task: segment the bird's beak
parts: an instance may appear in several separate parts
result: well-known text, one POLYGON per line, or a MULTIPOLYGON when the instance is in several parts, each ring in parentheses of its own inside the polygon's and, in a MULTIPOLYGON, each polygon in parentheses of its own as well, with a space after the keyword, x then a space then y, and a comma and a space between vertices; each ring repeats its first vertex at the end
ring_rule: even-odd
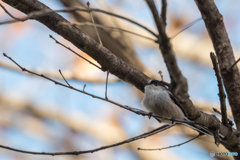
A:
POLYGON ((150 84, 149 82, 145 82, 145 86, 147 85, 151 85, 150 84))

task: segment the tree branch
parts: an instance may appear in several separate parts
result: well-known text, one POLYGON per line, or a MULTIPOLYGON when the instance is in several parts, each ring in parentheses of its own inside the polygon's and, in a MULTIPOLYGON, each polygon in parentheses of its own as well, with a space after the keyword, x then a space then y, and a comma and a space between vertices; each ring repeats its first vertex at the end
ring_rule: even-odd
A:
POLYGON ((218 58, 219 65, 225 88, 228 96, 229 101, 232 111, 234 119, 235 122, 238 130, 240 130, 240 101, 239 97, 240 93, 240 76, 238 68, 236 64, 230 72, 226 70, 235 63, 235 59, 230 41, 223 22, 223 17, 219 12, 213 0, 194 0, 197 5, 201 13, 207 29, 212 41, 216 54, 218 58))
MULTIPOLYGON (((220 70, 228 98, 235 122, 238 130, 240 130, 240 101, 239 97, 240 93, 240 76, 238 68, 236 64, 230 72, 226 70, 233 64, 234 64, 235 60, 232 47, 225 28, 222 15, 219 12, 216 5, 215 6, 214 0, 195 0, 195 2, 199 9, 206 26, 208 32, 212 41, 216 54, 218 59, 220 70)), ((238 146, 234 145, 236 146, 230 145, 234 143, 233 141, 232 143, 228 144, 224 144, 226 148, 230 150, 231 151, 238 151, 240 150, 238 146)))
POLYGON ((157 40, 150 37, 145 36, 131 31, 115 27, 106 26, 98 24, 93 25, 95 24, 87 22, 80 22, 68 23, 64 22, 66 23, 61 23, 58 25, 70 25, 85 26, 93 26, 91 27, 97 26, 95 27, 104 29, 108 30, 112 30, 115 31, 128 33, 142 38, 156 42, 157 42, 157 40))
MULTIPOLYGON (((113 54, 107 49, 99 44, 94 40, 83 32, 78 28, 74 26, 58 25, 59 23, 64 22, 69 22, 63 18, 63 17, 52 11, 52 13, 35 19, 40 22, 47 26, 48 28, 57 33, 72 43, 77 47, 97 61, 101 66, 102 70, 107 71, 108 69, 110 73, 118 77, 118 78, 131 84, 143 92, 144 88, 144 83, 151 79, 138 70, 134 68, 117 57, 113 54), (121 70, 118 69, 121 68, 121 70)), ((51 9, 38 1, 26 0, 3 0, 7 3, 17 9, 27 14, 34 11, 50 10, 51 9)))
MULTIPOLYGON (((10 60, 19 67, 22 71, 22 72, 26 72, 33 75, 41 77, 50 81, 58 85, 68 88, 92 97, 93 98, 99 99, 110 103, 132 112, 137 114, 140 115, 145 116, 149 116, 149 113, 145 111, 138 109, 134 108, 124 105, 121 104, 107 98, 108 97, 103 98, 87 92, 85 90, 86 85, 84 85, 83 90, 78 89, 70 85, 69 84, 66 80, 62 74, 62 76, 64 80, 67 84, 67 85, 64 84, 50 78, 42 74, 39 74, 29 70, 23 67, 10 57, 5 53, 3 53, 3 57, 4 56, 10 60)), ((157 115, 151 113, 151 117, 153 117, 156 119, 167 119, 165 120, 173 121, 181 123, 192 124, 197 124, 199 123, 188 121, 189 120, 184 120, 169 118, 157 115)), ((106 85, 107 86, 107 82, 106 85)), ((105 88, 107 89, 107 87, 105 88)), ((109 75, 109 72, 108 73, 109 75)))
POLYGON ((147 3, 152 13, 154 19, 159 33, 158 39, 159 47, 162 53, 162 55, 166 64, 171 80, 172 89, 174 90, 179 87, 179 93, 178 95, 182 97, 180 98, 186 100, 189 96, 187 92, 188 90, 187 81, 183 76, 177 64, 175 56, 172 50, 171 44, 169 39, 165 31, 164 23, 162 18, 159 18, 157 9, 155 5, 153 0, 146 0, 147 3))
POLYGON ((79 54, 73 50, 69 47, 66 46, 58 41, 51 35, 48 36, 52 39, 58 44, 62 46, 70 51, 79 57, 83 59, 92 65, 96 67, 101 70, 102 70, 102 68, 90 61, 79 54))
MULTIPOLYGON (((100 79, 99 77, 97 78, 93 78, 84 76, 80 77, 76 75, 70 70, 64 70, 66 71, 62 71, 65 76, 66 79, 71 80, 83 81, 87 82, 96 83, 105 83, 106 81, 106 79, 104 78, 100 79)), ((13 66, 6 63, 0 61, 0 68, 2 68, 10 70, 15 72, 19 72, 19 73, 21 72, 18 67, 13 66)), ((40 72, 44 73, 43 74, 49 77, 57 79, 62 79, 61 75, 58 74, 54 72, 50 71, 44 71, 46 70, 40 72)), ((116 77, 114 78, 110 78, 108 81, 108 83, 114 83, 119 81, 116 77)), ((37 70, 30 69, 34 71, 32 72, 37 72, 43 69, 37 70)))
MULTIPOLYGON (((78 11, 89 12, 98 12, 102 13, 119 18, 130 22, 144 29, 150 33, 154 36, 157 37, 157 35, 151 30, 145 26, 129 18, 116 14, 99 9, 94 8, 90 9, 87 9, 72 7, 64 9, 56 10, 52 10, 46 6, 44 4, 44 7, 42 6, 43 4, 37 1, 36 2, 37 4, 41 4, 42 8, 35 6, 38 10, 32 12, 25 11, 29 13, 23 13, 28 14, 28 16, 21 18, 16 17, 11 14, 6 9, 3 5, 0 4, 0 5, 7 14, 15 20, 0 22, 0 26, 2 24, 14 23, 20 21, 24 21, 32 19, 37 19, 44 16, 49 15, 56 12, 74 12, 78 11), (48 8, 45 8, 46 7, 48 8)), ((30 0, 20 0, 19 4, 22 6, 24 3, 24 5, 28 5, 33 3, 35 2, 30 2, 30 0)), ((4 0, 2 1, 9 4, 12 4, 16 1, 14 0, 4 0)), ((29 9, 31 8, 27 8, 24 10, 29 9)))
POLYGON ((164 23, 164 27, 166 28, 167 22, 167 0, 162 0, 162 4, 161 13, 160 17, 161 17, 164 23))
MULTIPOLYGON (((212 115, 208 115, 204 113, 200 113, 194 106, 192 102, 189 98, 188 91, 187 81, 183 76, 176 62, 176 60, 170 44, 168 36, 166 35, 164 25, 162 19, 159 18, 157 10, 153 0, 146 0, 147 3, 151 11, 157 27, 159 34, 159 47, 162 52, 163 57, 168 69, 170 75, 172 88, 175 89, 179 87, 178 97, 181 98, 181 104, 189 119, 197 122, 201 122, 204 126, 210 127, 213 131, 215 135, 217 135, 219 129, 221 135, 228 136, 226 135, 229 135, 222 132, 226 129, 229 134, 231 130, 221 124, 219 120, 214 116, 212 115)), ((228 148, 234 148, 234 146, 236 150, 236 141, 238 141, 237 133, 235 134, 231 134, 233 139, 229 138, 228 140, 229 144, 228 148)), ((238 94, 234 96, 238 98, 239 103, 240 101, 239 96, 240 94, 238 94)), ((208 11, 212 10, 208 5, 208 11)), ((240 116, 240 110, 239 112, 239 118, 240 116)), ((217 136, 214 137, 218 139, 217 136)))
MULTIPOLYGON (((108 70, 111 74, 115 75, 124 81, 130 83, 143 92, 144 88, 144 83, 151 79, 144 74, 123 61, 115 56, 108 50, 104 47, 99 44, 75 26, 71 26, 59 25, 58 26, 59 22, 69 22, 61 16, 54 12, 50 14, 42 17, 36 18, 36 20, 44 24, 50 29, 55 32, 59 34, 71 42, 77 47, 89 55, 99 63, 104 71, 108 70)), ((220 124, 219 120, 214 116, 203 113, 199 111, 193 106, 192 101, 188 98, 187 87, 186 79, 182 75, 176 63, 176 60, 171 48, 168 38, 165 33, 160 30, 161 40, 159 37, 160 43, 162 43, 164 47, 160 46, 161 49, 170 74, 171 80, 175 87, 179 85, 181 86, 179 94, 186 101, 182 101, 184 109, 187 113, 189 118, 207 127, 211 127, 219 130, 221 135, 225 136, 229 135, 227 140, 225 142, 229 144, 229 147, 236 147, 239 141, 237 137, 238 133, 234 129, 233 132, 228 128, 220 124), (167 40, 166 42, 162 40, 167 40)), ((38 11, 50 9, 46 6, 38 1, 26 0, 2 0, 5 2, 19 10, 27 14, 33 11, 38 11)), ((127 109, 129 106, 121 106, 127 109)), ((43 75, 43 78, 50 79, 43 75)), ((156 17, 154 21, 158 21, 156 17)), ((90 96, 92 94, 86 93, 90 96)), ((154 18, 155 16, 155 10, 154 12, 154 18)), ((136 113, 142 113, 141 111, 136 113)), ((117 105, 115 102, 112 103, 117 105)), ((63 86, 68 86, 63 84, 63 86)), ((157 28, 161 28, 161 26, 157 28)))
POLYGON ((148 149, 138 148, 138 150, 151 151, 156 151, 156 150, 160 151, 166 149, 177 147, 178 147, 185 144, 190 142, 194 140, 203 135, 204 134, 200 134, 190 139, 189 140, 179 144, 167 147, 162 148, 148 149))
POLYGON ((166 125, 162 126, 149 132, 147 132, 138 136, 125 140, 124 141, 113 144, 112 145, 104 146, 94 149, 82 151, 78 151, 64 152, 35 152, 23 150, 17 149, 10 147, 2 145, 0 145, 0 148, 3 148, 9 150, 18 152, 27 154, 42 155, 49 155, 53 156, 62 155, 77 155, 89 153, 92 153, 109 148, 115 147, 121 145, 135 141, 139 139, 145 138, 153 135, 163 131, 170 128, 175 125, 166 125))
POLYGON ((227 126, 227 120, 228 122, 227 114, 226 103, 225 101, 226 97, 223 86, 221 77, 217 61, 216 57, 212 51, 210 54, 211 60, 212 58, 213 68, 215 72, 215 76, 216 74, 219 89, 219 93, 220 105, 221 111, 222 121, 223 125, 227 126))

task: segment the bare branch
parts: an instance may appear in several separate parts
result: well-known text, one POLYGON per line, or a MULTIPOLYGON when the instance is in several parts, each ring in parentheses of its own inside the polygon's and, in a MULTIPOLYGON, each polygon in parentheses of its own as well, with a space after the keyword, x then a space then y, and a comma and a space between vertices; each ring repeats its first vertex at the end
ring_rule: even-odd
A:
MULTIPOLYGON (((65 79, 71 80, 75 80, 88 82, 95 83, 105 83, 106 81, 106 79, 104 78, 94 78, 83 76, 80 77, 73 73, 73 71, 69 70, 63 70, 65 71, 60 71, 64 74, 65 79)), ((3 69, 8 69, 15 72, 19 72, 20 73, 19 67, 16 67, 0 61, 0 67, 5 68, 3 69)), ((62 76, 54 72, 47 70, 49 71, 45 71, 45 69, 43 74, 51 78, 62 79, 62 76)), ((108 80, 108 83, 114 83, 120 81, 116 78, 112 78, 108 80)), ((42 69, 41 68, 36 70, 30 69, 30 70, 34 71, 32 72, 37 72, 41 71, 42 73, 42 69)))
MULTIPOLYGON (((149 113, 145 111, 138 109, 134 108, 124 105, 122 105, 116 102, 109 99, 103 98, 92 94, 84 91, 84 90, 86 86, 85 84, 82 91, 74 87, 67 85, 64 84, 54 80, 42 74, 39 74, 28 70, 19 65, 19 64, 10 57, 4 53, 2 54, 14 63, 23 71, 25 71, 29 73, 43 78, 53 82, 57 85, 59 85, 76 91, 87 95, 92 97, 98 99, 105 101, 118 106, 127 110, 135 113, 139 115, 145 116, 149 116, 149 113)), ((169 118, 160 116, 158 115, 152 114, 150 115, 156 119, 163 119, 171 121, 173 121, 173 119, 174 118, 169 118)), ((189 124, 197 124, 199 123, 188 121, 176 119, 174 119, 175 122, 177 122, 189 124)))
MULTIPOLYGON (((40 18, 35 18, 35 19, 51 29, 53 31, 62 36, 71 42, 77 47, 89 55, 99 63, 104 71, 110 70, 108 71, 123 80, 133 85, 140 90, 143 91, 144 87, 144 83, 151 79, 144 74, 118 58, 114 55, 108 50, 104 47, 100 45, 79 29, 73 26, 68 26, 56 25, 60 22, 68 22, 64 18, 57 14, 53 12, 53 13, 40 18)), ((181 85, 180 94, 183 98, 184 108, 188 115, 188 118, 193 120, 202 124, 207 127, 211 127, 220 128, 221 135, 225 136, 231 133, 229 137, 225 142, 230 144, 232 144, 228 146, 229 148, 238 146, 238 132, 233 129, 233 131, 220 123, 218 119, 214 116, 203 113, 197 110, 196 109, 186 94, 187 90, 187 85, 181 85)), ((26 0, 2 0, 10 5, 23 12, 27 14, 33 11, 37 11, 46 9, 50 9, 48 7, 38 1, 26 0), (14 4, 18 3, 18 5, 14 4)), ((170 76, 172 82, 177 82, 180 84, 186 84, 184 78, 178 70, 170 70, 170 76), (172 72, 176 73, 176 75, 171 73, 172 72), (176 77, 171 78, 175 75, 176 77)), ((171 45, 169 45, 169 41, 165 41, 167 45, 162 48, 168 50, 164 50, 163 55, 170 56, 175 55, 164 51, 169 51, 169 46, 171 49, 171 45)), ((173 69, 176 64, 171 57, 172 64, 168 61, 167 65, 173 65, 173 69)), ((171 83, 175 85, 177 83, 171 83)), ((140 114, 145 112, 139 112, 140 114)), ((45 78, 44 76, 41 77, 45 78)))
MULTIPOLYGON (((221 125, 219 120, 218 120, 216 116, 212 115, 210 119, 209 115, 200 113, 194 106, 192 102, 189 98, 187 81, 185 77, 184 78, 177 64, 175 56, 170 44, 168 36, 166 35, 164 25, 162 19, 158 17, 158 12, 155 5, 153 0, 146 0, 147 3, 152 13, 154 19, 159 33, 159 47, 162 52, 163 57, 169 72, 171 80, 171 90, 173 94, 175 90, 175 89, 179 87, 179 89, 176 96, 180 101, 185 112, 186 112, 187 118, 193 121, 200 122, 205 126, 211 128, 213 131, 216 144, 219 142, 219 138, 218 131, 221 130, 221 135, 225 135, 224 136, 228 135, 231 131, 231 129, 227 127, 222 127, 225 125, 221 125), (229 131, 228 132, 227 134, 223 134, 222 129, 224 128, 229 131)), ((228 139, 229 142, 230 140, 233 148, 235 143, 235 146, 237 142, 232 140, 228 139)), ((238 93, 235 96, 237 95, 238 99, 234 100, 240 102, 239 99, 240 92, 236 92, 238 93)), ((203 0, 196 0, 194 1, 199 1, 203 4, 203 0)), ((209 8, 208 7, 208 11, 211 11, 213 9, 209 8)), ((221 44, 221 48, 226 45, 221 44)), ((214 20, 212 25, 214 25, 215 20, 214 20)), ((204 9, 205 5, 202 5, 204 9)), ((215 32, 219 30, 215 29, 215 32)), ((214 34, 218 36, 218 33, 214 34)), ((237 79, 240 81, 240 78, 237 79)), ((238 113, 240 114, 240 110, 238 113)), ((231 134, 235 136, 237 135, 231 134)), ((206 15, 203 16, 207 17, 206 15)), ((240 86, 240 82, 239 85, 237 86, 240 86)))
MULTIPOLYGON (((234 125, 232 121, 233 120, 231 120, 228 118, 227 117, 228 123, 231 127, 232 126, 234 125)), ((221 112, 216 109, 217 108, 212 108, 215 113, 217 113, 222 116, 221 112)))
POLYGON ((222 81, 222 80, 219 69, 216 57, 212 51, 210 54, 210 56, 213 64, 213 68, 215 72, 215 74, 217 78, 218 85, 219 91, 220 107, 221 107, 222 121, 223 125, 227 126, 227 114, 226 103, 225 101, 226 97, 223 86, 222 81))
POLYGON ((99 69, 103 71, 102 68, 93 63, 82 56, 76 52, 71 49, 71 48, 66 46, 58 41, 51 35, 48 36, 53 39, 53 41, 54 39, 56 43, 71 51, 71 52, 85 60, 99 69))
POLYGON ((131 31, 119 28, 106 26, 98 24, 95 24, 95 25, 91 23, 87 22, 78 22, 72 23, 62 22, 58 24, 61 25, 70 25, 85 26, 94 26, 92 27, 96 26, 97 28, 108 29, 115 31, 122 32, 130 33, 131 34, 142 38, 156 42, 157 42, 157 40, 143 35, 137 34, 139 33, 131 32, 131 31))
POLYGON ((95 29, 98 39, 100 44, 103 45, 99 34, 96 26, 95 27, 95 22, 93 17, 90 11, 90 4, 88 1, 87 3, 89 14, 90 16, 95 29))
MULTIPOLYGON (((58 14, 54 12, 53 13, 39 18, 34 19, 46 26, 54 32, 60 35, 67 40, 87 54, 99 63, 104 71, 110 70, 108 71, 113 74, 118 77, 118 78, 131 84, 143 92, 144 90, 144 83, 151 79, 150 78, 138 70, 122 60, 109 51, 109 50, 102 46, 75 26, 56 25, 62 22, 69 22, 58 14)), ((38 1, 34 2, 31 0, 3 0, 5 2, 26 14, 28 14, 34 11, 45 10, 49 9, 47 6, 38 1), (15 6, 16 2, 20 5, 15 6)))
POLYGON ((77 155, 89 153, 92 153, 109 148, 115 147, 121 145, 132 142, 132 141, 136 141, 136 140, 148 137, 163 131, 170 128, 175 125, 166 125, 162 126, 149 132, 147 132, 138 136, 125 140, 124 141, 113 144, 112 145, 104 146, 94 149, 82 151, 62 152, 34 152, 22 150, 17 149, 6 146, 0 145, 0 148, 2 148, 13 151, 29 154, 40 155, 49 155, 53 156, 62 155, 77 155))
POLYGON ((23 18, 17 18, 10 14, 9 13, 2 5, 0 5, 5 11, 8 15, 14 19, 16 20, 4 21, 5 22, 0 22, 0 25, 4 24, 13 23, 21 21, 25 21, 31 19, 35 19, 39 18, 43 16, 50 15, 51 13, 60 12, 74 12, 78 11, 89 12, 98 12, 112 16, 128 21, 144 29, 156 37, 158 36, 151 30, 145 26, 141 24, 138 22, 126 17, 113 13, 103 10, 94 8, 88 9, 78 8, 72 7, 58 10, 44 9, 40 11, 35 11, 28 14, 29 15, 23 18))
POLYGON ((8 11, 0 2, 0 5, 5 12, 11 17, 17 21, 23 21, 22 18, 18 18, 14 16, 9 12, 8 11))
POLYGON ((163 79, 162 71, 159 71, 158 74, 160 75, 161 81, 165 81, 163 79))
POLYGON ((240 60, 240 57, 235 63, 234 61, 234 64, 227 69, 230 73, 230 69, 231 71, 232 69, 240 60))
POLYGON ((173 93, 177 86, 181 87, 180 88, 178 94, 178 95, 182 97, 182 99, 186 100, 190 99, 188 98, 189 96, 187 92, 188 91, 187 82, 187 81, 183 76, 179 68, 174 54, 172 50, 171 44, 167 35, 165 31, 164 23, 162 19, 163 18, 159 18, 157 9, 155 5, 153 0, 146 0, 147 3, 151 11, 157 27, 159 34, 158 40, 159 46, 159 48, 161 51, 169 73, 170 75, 171 80, 172 88, 171 87, 173 93))
MULTIPOLYGON (((239 97, 240 93, 240 88, 238 88, 240 85, 240 75, 238 67, 236 66, 229 72, 228 73, 227 68, 233 64, 234 64, 235 60, 234 54, 223 20, 223 16, 220 14, 218 9, 214 1, 215 0, 195 0, 195 2, 201 14, 206 26, 208 32, 212 41, 214 48, 218 61, 220 70, 224 85, 233 115, 236 126, 239 131, 240 129, 240 101, 239 97)), ((228 146, 227 148, 230 150, 234 150, 237 148, 228 146)))
POLYGON ((195 24, 201 20, 203 19, 201 18, 199 18, 195 20, 184 26, 182 30, 178 31, 177 33, 170 37, 171 40, 181 33, 195 24))
POLYGON ((62 75, 60 68, 59 71, 61 75, 64 80, 68 85, 71 89, 72 87, 67 81, 64 77, 63 74, 62 75))
POLYGON ((107 94, 107 89, 108 81, 109 71, 107 71, 106 84, 105 95, 105 99, 108 99, 107 94))
POLYGON ((166 29, 167 22, 166 18, 167 20, 166 16, 167 18, 167 0, 162 0, 162 6, 161 13, 161 17, 165 25, 164 26, 166 29))
POLYGON ((151 151, 159 150, 160 151, 166 149, 177 147, 178 147, 185 144, 190 142, 194 140, 203 135, 203 134, 200 133, 199 135, 189 140, 179 144, 167 147, 161 148, 152 149, 148 149, 138 148, 138 150, 151 151))

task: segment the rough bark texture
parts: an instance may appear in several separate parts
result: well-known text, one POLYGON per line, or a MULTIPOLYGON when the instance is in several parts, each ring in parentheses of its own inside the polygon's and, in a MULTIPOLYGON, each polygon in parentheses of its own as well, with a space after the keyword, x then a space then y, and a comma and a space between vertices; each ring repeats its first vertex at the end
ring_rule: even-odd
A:
POLYGON ((147 3, 151 11, 157 27, 159 34, 159 39, 158 37, 159 44, 159 48, 161 51, 165 62, 171 79, 171 83, 173 90, 178 90, 178 95, 181 96, 182 99, 186 99, 189 97, 188 92, 188 87, 186 78, 182 75, 181 71, 178 66, 175 56, 170 43, 170 40, 167 35, 165 31, 165 24, 163 19, 158 17, 160 16, 159 15, 153 0, 146 0, 147 3))
MULTIPOLYGON (((137 69, 145 73, 144 71, 150 72, 147 70, 136 55, 136 54, 134 50, 133 45, 129 38, 124 33, 120 32, 119 31, 119 36, 113 36, 114 31, 101 29, 98 29, 99 34, 101 39, 104 46, 105 47, 110 50, 113 54, 120 58, 124 61, 135 67, 137 69)), ((62 4, 63 4, 67 7, 82 7, 82 8, 86 7, 86 4, 84 4, 78 0, 61 0, 62 4)), ((82 26, 78 28, 80 28, 88 35, 97 41, 98 41, 94 27, 84 26, 82 26)), ((72 12, 73 17, 75 18, 77 22, 92 22, 89 20, 90 16, 88 16, 89 18, 88 20, 85 15, 85 13, 83 16, 82 12, 72 12)), ((100 24, 102 25, 109 26, 109 24, 105 23, 105 21, 101 21, 102 14, 93 14, 94 20, 96 24, 100 24)), ((107 21, 108 23, 114 23, 112 22, 111 22, 107 21)), ((112 19, 116 19, 113 16, 112 19)), ((113 26, 116 27, 120 27, 118 26, 113 26)), ((114 25, 116 25, 117 21, 114 25)))
POLYGON ((232 111, 234 119, 235 122, 238 130, 240 130, 240 97, 239 99, 240 91, 240 78, 239 71, 237 65, 234 66, 233 69, 228 71, 228 69, 235 61, 235 59, 230 41, 223 22, 223 17, 219 12, 213 0, 195 0, 196 3, 201 13, 207 29, 212 41, 215 51, 217 55, 221 73, 226 91, 228 96, 229 101, 232 111))
MULTIPOLYGON (((123 61, 117 57, 104 47, 99 44, 94 40, 79 29, 73 26, 58 25, 59 22, 68 22, 65 19, 56 13, 54 13, 35 19, 38 21, 47 26, 48 28, 57 33, 72 43, 77 47, 88 54, 100 64, 104 70, 109 70, 113 74, 125 81, 133 85, 137 88, 142 91, 144 90, 144 83, 150 79, 149 77, 123 61)), ((182 96, 187 99, 185 99, 184 109, 188 114, 190 119, 195 119, 197 122, 202 124, 207 127, 214 128, 218 128, 222 136, 228 136, 227 139, 222 141, 226 148, 232 151, 237 151, 239 150, 237 146, 239 141, 238 137, 236 135, 236 131, 231 132, 231 129, 223 126, 217 118, 213 116, 203 113, 195 108, 188 96, 182 96)), ((49 9, 48 7, 36 0, 2 0, 5 2, 15 8, 27 14, 33 11, 37 11, 45 9, 49 9)), ((180 70, 173 74, 175 76, 181 74, 180 70)), ((171 72, 174 72, 174 69, 171 69, 171 72)), ((168 57, 170 55, 166 54, 166 57, 168 57)), ((171 59, 169 62, 171 66, 171 59)), ((166 44, 168 48, 169 44, 166 44)), ((187 92, 187 87, 185 95, 187 92)), ((225 49, 224 47, 221 48, 225 49)), ((178 81, 177 79, 174 80, 178 81)), ((236 68, 233 69, 236 70, 236 68)))
MULTIPOLYGON (((72 43, 80 49, 85 52, 94 59, 100 64, 103 70, 109 70, 111 74, 115 75, 122 80, 132 84, 137 88, 142 91, 144 90, 144 83, 150 79, 150 78, 138 70, 123 61, 110 52, 109 50, 102 46, 75 26, 58 25, 59 22, 69 22, 57 13, 53 13, 36 19, 36 20, 42 23, 46 26, 53 31, 57 33, 72 43)), ((28 0, 3 0, 8 4, 26 14, 27 14, 33 11, 38 11, 47 9, 51 9, 38 1, 28 0)))

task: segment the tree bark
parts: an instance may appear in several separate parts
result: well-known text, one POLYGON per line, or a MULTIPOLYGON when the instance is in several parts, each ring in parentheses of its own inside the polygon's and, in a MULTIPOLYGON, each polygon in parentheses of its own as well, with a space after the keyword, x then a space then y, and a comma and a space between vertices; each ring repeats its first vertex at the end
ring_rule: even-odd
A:
MULTIPOLYGON (((99 63, 104 71, 109 70, 113 74, 122 80, 131 84, 143 92, 144 90, 144 83, 151 79, 141 72, 114 55, 107 49, 98 43, 75 26, 57 25, 61 22, 68 22, 64 18, 56 13, 52 13, 35 19, 43 24, 53 31, 57 33, 72 43, 81 50, 85 52, 99 63)), ((233 131, 220 123, 220 122, 216 117, 209 115, 197 110, 192 103, 192 101, 187 97, 186 103, 184 109, 188 111, 190 118, 195 118, 197 122, 202 124, 208 127, 214 127, 218 128, 222 136, 227 137, 227 139, 222 140, 222 144, 231 151, 240 151, 238 147, 239 139, 236 135, 236 132, 233 128, 233 131)), ((26 14, 35 11, 45 10, 50 8, 36 0, 3 0, 4 2, 21 11, 26 14)), ((227 47, 222 47, 220 48, 224 49, 227 47)), ((236 70, 236 67, 233 69, 236 70)))
POLYGON ((232 66, 234 64, 235 60, 235 59, 232 47, 225 27, 223 21, 223 17, 219 12, 216 5, 215 6, 214 0, 195 0, 196 3, 202 15, 202 17, 204 21, 208 32, 211 38, 215 51, 216 52, 219 64, 221 73, 229 102, 232 110, 232 112, 237 129, 240 130, 240 97, 239 99, 240 93, 240 76, 238 68, 236 64, 231 70, 227 69, 232 66))

